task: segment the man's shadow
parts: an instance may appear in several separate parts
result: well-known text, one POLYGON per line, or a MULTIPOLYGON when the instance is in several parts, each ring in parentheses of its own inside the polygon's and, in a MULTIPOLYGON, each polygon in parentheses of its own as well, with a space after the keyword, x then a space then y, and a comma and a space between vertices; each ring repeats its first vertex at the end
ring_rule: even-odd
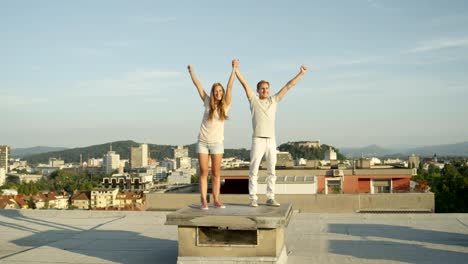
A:
MULTIPOLYGON (((106 221, 101 220, 99 224, 95 224, 88 229, 46 220, 25 216, 18 210, 0 210, 0 218, 8 218, 14 221, 0 221, 0 228, 5 229, 8 233, 13 232, 29 234, 23 237, 5 242, 19 246, 19 250, 4 255, 0 255, 0 261, 11 258, 13 260, 18 254, 32 254, 28 251, 44 246, 50 247, 78 254, 77 261, 88 262, 84 259, 89 259, 93 257, 118 263, 176 263, 178 253, 177 240, 171 240, 148 237, 136 232, 121 230, 105 230, 101 229, 104 225, 124 218, 125 216, 108 215, 110 220, 106 221)), ((60 259, 62 256, 48 256, 40 254, 34 256, 33 260, 46 262, 54 258, 60 259)), ((155 230, 156 226, 148 226, 148 231, 155 230)), ((125 225, 126 221, 122 221, 122 225, 125 225)))

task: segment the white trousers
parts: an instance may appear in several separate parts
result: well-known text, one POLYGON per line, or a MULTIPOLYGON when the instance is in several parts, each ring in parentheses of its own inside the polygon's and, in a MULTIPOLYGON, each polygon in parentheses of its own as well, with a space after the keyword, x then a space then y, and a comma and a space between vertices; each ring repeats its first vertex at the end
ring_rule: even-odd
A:
POLYGON ((253 137, 252 142, 250 156, 251 162, 250 160, 249 183, 249 192, 251 200, 257 200, 258 180, 258 172, 260 164, 264 155, 265 155, 267 168, 267 191, 266 195, 268 199, 274 199, 274 192, 276 180, 275 168, 276 164, 277 158, 276 142, 274 138, 263 138, 253 137))

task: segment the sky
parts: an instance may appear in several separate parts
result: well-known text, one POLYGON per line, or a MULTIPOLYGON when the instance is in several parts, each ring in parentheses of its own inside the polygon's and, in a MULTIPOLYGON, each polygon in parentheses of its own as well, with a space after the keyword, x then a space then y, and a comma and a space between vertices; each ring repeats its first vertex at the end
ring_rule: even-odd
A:
MULTIPOLYGON (((240 59, 240 70, 252 88, 261 79, 269 80, 273 95, 298 73, 301 65, 309 67, 307 73, 288 93, 279 104, 276 119, 276 137, 278 145, 290 141, 318 140, 322 143, 339 147, 356 147, 374 144, 382 146, 416 146, 446 144, 468 141, 468 1, 409 1, 387 0, 321 1, 213 1, 118 1, 0 1, 0 143, 16 148, 39 146, 81 147, 121 140, 132 140, 143 143, 179 145, 196 143, 203 112, 203 105, 187 71, 187 65, 192 64, 196 74, 208 92, 214 82, 227 83, 231 70, 231 60, 240 59)), ((249 103, 238 80, 234 83, 232 105, 225 126, 225 148, 250 148, 252 131, 249 103)))

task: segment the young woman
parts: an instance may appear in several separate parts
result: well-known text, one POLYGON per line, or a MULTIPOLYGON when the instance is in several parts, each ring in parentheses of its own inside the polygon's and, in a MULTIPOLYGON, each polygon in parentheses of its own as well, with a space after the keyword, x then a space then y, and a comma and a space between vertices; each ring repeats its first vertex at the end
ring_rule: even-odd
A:
POLYGON ((199 94, 201 99, 204 103, 205 110, 200 128, 198 139, 198 155, 200 170, 200 176, 201 210, 208 210, 207 195, 209 158, 211 161, 212 183, 213 206, 216 208, 225 208, 224 204, 219 200, 220 188, 220 167, 222 158, 224 151, 224 121, 228 118, 227 113, 229 110, 231 102, 232 88, 235 75, 235 71, 239 62, 235 59, 232 63, 232 71, 227 86, 226 93, 221 83, 214 83, 208 96, 195 74, 192 65, 188 65, 188 70, 192 80, 199 94))

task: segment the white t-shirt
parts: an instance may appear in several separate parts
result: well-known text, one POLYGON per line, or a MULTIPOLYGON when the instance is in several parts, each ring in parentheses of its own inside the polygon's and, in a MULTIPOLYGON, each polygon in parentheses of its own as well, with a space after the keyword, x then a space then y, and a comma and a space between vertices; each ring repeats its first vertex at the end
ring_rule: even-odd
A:
POLYGON ((253 137, 258 137, 275 138, 275 122, 277 106, 279 99, 277 95, 271 96, 263 100, 259 99, 256 95, 252 95, 249 99, 252 117, 253 137))
MULTIPOLYGON (((198 140, 205 143, 219 143, 224 141, 224 120, 220 120, 219 117, 218 111, 215 110, 212 120, 209 120, 210 101, 210 97, 206 95, 204 103, 205 110, 200 128, 198 140)), ((226 110, 226 115, 229 110, 230 105, 227 105, 226 110)))

